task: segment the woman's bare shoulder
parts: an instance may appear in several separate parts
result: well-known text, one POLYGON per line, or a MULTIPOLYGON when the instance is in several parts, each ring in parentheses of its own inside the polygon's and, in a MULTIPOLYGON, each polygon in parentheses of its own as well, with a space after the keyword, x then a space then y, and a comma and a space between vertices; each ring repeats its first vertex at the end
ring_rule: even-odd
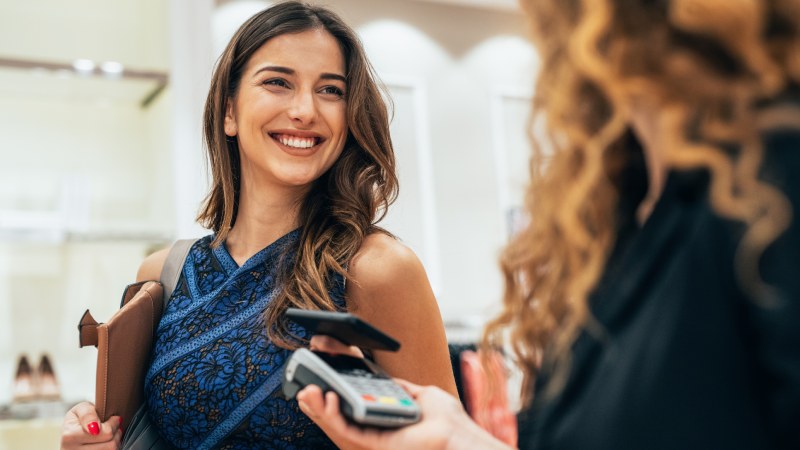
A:
POLYGON ((409 274, 424 270, 419 259, 414 251, 393 237, 379 232, 367 236, 349 266, 349 275, 363 286, 378 285, 386 283, 409 274))
POLYGON ((144 259, 139 268, 136 279, 137 282, 151 280, 159 280, 161 275, 162 270, 171 247, 167 247, 151 254, 144 259))

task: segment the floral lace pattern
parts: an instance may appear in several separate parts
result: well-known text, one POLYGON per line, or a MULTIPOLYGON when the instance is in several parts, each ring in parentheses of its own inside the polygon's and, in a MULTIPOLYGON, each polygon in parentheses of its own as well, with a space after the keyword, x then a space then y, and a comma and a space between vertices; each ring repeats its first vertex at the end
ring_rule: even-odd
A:
MULTIPOLYGON (((158 329, 151 363, 145 379, 145 396, 149 414, 163 436, 178 449, 237 449, 268 448, 272 449, 335 448, 332 442, 299 409, 296 400, 287 400, 280 391, 284 364, 291 353, 274 345, 267 339, 263 312, 277 291, 275 280, 278 267, 290 260, 300 232, 296 230, 279 239, 238 267, 223 245, 213 250, 210 246, 214 236, 206 236, 195 243, 187 256, 182 273, 158 329)), ((330 294, 339 307, 344 307, 344 280, 338 276, 330 294)), ((303 328, 297 327, 294 331, 303 336, 303 328)))

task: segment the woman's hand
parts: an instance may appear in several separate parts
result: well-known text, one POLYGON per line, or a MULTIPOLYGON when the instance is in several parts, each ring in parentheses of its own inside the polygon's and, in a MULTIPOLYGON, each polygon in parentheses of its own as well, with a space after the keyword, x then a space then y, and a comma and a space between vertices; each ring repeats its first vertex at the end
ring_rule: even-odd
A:
POLYGON ((310 350, 323 352, 331 354, 342 354, 360 358, 364 357, 363 353, 357 346, 348 346, 336 339, 325 335, 314 335, 310 341, 310 350))
POLYGON ((116 450, 121 448, 122 430, 120 426, 122 419, 118 416, 112 416, 105 422, 101 422, 93 403, 83 402, 76 405, 66 413, 62 427, 61 450, 81 449, 94 450, 116 450))
POLYGON ((471 421, 459 402, 452 395, 437 387, 423 387, 401 380, 395 379, 412 397, 422 409, 422 420, 418 423, 394 430, 371 428, 362 428, 349 423, 340 413, 338 396, 331 391, 324 395, 318 386, 309 385, 297 394, 300 409, 314 421, 340 448, 353 450, 374 449, 471 449, 508 449, 505 445, 498 441, 471 421))

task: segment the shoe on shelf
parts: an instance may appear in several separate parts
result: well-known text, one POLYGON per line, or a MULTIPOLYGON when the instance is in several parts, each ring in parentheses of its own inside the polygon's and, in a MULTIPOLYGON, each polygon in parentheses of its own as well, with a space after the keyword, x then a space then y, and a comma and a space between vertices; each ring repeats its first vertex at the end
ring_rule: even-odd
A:
POLYGON ((59 401, 61 398, 60 388, 49 357, 47 354, 43 354, 37 368, 38 399, 46 401, 59 401))
POLYGON ((35 375, 29 363, 27 356, 21 355, 18 361, 16 375, 14 381, 12 400, 14 403, 29 402, 37 399, 37 389, 35 375))

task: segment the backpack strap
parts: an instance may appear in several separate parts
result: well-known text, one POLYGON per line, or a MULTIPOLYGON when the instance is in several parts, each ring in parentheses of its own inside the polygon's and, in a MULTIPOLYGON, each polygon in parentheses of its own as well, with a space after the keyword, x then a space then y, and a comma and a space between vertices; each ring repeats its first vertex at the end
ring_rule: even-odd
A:
POLYGON ((176 286, 186 258, 190 249, 197 239, 182 239, 175 242, 169 252, 160 276, 160 281, 163 286, 164 291, 163 296, 164 299, 162 313, 166 308, 172 293, 176 286))

